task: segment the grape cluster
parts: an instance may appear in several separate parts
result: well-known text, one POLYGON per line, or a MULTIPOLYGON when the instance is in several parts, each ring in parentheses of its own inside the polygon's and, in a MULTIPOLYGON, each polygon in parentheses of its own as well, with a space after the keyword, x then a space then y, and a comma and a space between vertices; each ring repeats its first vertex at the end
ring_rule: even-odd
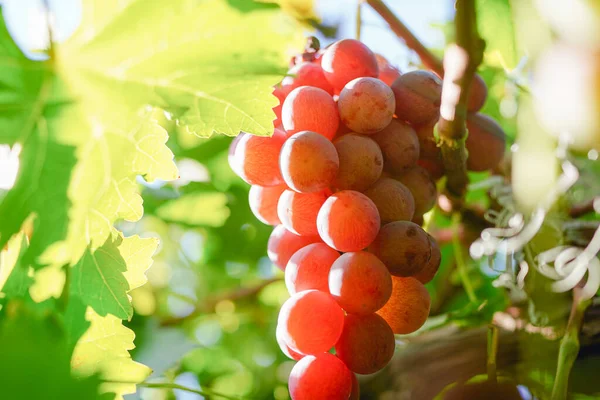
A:
MULTIPOLYGON (((268 256, 275 265, 285 272, 285 282, 291 296, 282 307, 278 318, 277 339, 282 351, 289 357, 298 361, 288 379, 292 400, 359 398, 355 374, 372 374, 385 367, 393 356, 395 345, 394 334, 408 334, 420 328, 428 317, 431 300, 424 284, 433 279, 441 262, 440 250, 435 241, 419 224, 423 215, 434 206, 437 196, 435 180, 444 172, 433 134, 434 124, 438 117, 441 92, 441 80, 428 70, 403 74, 358 40, 344 39, 333 44, 323 51, 311 40, 311 46, 302 56, 296 57, 288 76, 273 90, 281 104, 274 109, 277 117, 273 137, 267 138, 243 133, 233 142, 230 151, 230 163, 233 170, 251 186, 249 202, 253 213, 265 224, 276 225, 268 242, 268 256)), ((472 114, 470 123, 475 125, 471 140, 475 149, 494 135, 493 123, 480 114, 472 114)), ((504 149, 498 149, 470 159, 469 169, 479 170, 492 168, 498 163, 504 149)), ((484 81, 477 81, 474 99, 470 100, 471 112, 481 107, 486 95, 484 81)))

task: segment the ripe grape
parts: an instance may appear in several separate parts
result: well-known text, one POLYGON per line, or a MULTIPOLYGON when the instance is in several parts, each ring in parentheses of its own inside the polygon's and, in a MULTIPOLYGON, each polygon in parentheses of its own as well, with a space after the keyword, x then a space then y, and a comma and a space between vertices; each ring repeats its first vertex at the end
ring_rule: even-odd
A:
POLYGON ((423 284, 418 280, 412 277, 392 277, 393 285, 392 294, 388 302, 384 307, 377 312, 389 325, 395 334, 406 334, 411 333, 419 329, 425 322, 429 314, 430 306, 430 296, 423 284))
POLYGON ((270 186, 278 185, 283 183, 283 179, 279 167, 279 154, 285 140, 285 133, 276 128, 272 137, 262 137, 249 134, 243 135, 236 145, 233 160, 235 168, 231 168, 240 174, 241 178, 251 185, 270 186))
POLYGON ((302 291, 313 289, 319 290, 325 292, 329 292, 329 274, 332 264, 341 256, 338 252, 323 243, 315 243, 304 247, 293 254, 288 263, 285 270, 285 281, 288 292, 292 295, 302 291))
POLYGON ((467 103, 467 110, 470 112, 476 112, 480 110, 483 106, 486 100, 488 91, 485 82, 479 74, 475 74, 473 80, 471 84, 469 95, 467 103))
POLYGON ((236 148, 243 136, 248 134, 241 132, 231 141, 228 151, 228 162, 231 169, 237 176, 241 176, 240 170, 242 165, 236 161, 235 154, 236 148))
POLYGON ((393 331, 383 318, 376 314, 371 314, 362 316, 348 314, 345 318, 344 329, 335 347, 337 356, 342 360, 351 371, 361 374, 372 374, 384 368, 389 362, 393 356, 395 348, 395 340, 393 331))
POLYGON ((429 158, 421 158, 417 161, 417 165, 426 170, 429 174, 431 178, 435 181, 439 180, 445 173, 445 167, 441 158, 441 153, 440 157, 435 159, 429 158))
POLYGON ((313 236, 318 235, 317 224, 317 216, 321 207, 328 197, 330 192, 328 190, 314 193, 298 193, 288 189, 284 191, 280 197, 277 208, 278 216, 283 226, 288 230, 298 235, 307 236, 313 236))
POLYGON ((417 279, 422 283, 425 284, 429 282, 433 279, 439 268, 441 263, 441 252, 436 240, 433 237, 429 236, 430 243, 431 247, 431 257, 427 263, 420 272, 419 272, 412 276, 417 279))
POLYGON ((427 171, 423 168, 419 166, 415 166, 402 174, 395 177, 406 186, 410 190, 413 195, 415 203, 415 215, 423 215, 433 207, 437 199, 437 189, 435 183, 427 171))
POLYGON ((302 86, 293 90, 286 98, 283 104, 282 111, 282 118, 283 126, 289 135, 306 130, 316 132, 330 139, 334 137, 339 125, 339 116, 337 106, 331 96, 323 90, 318 88, 306 86, 302 86))
POLYGON ((278 99, 279 100, 279 104, 275 107, 273 109, 274 112, 276 117, 274 121, 273 122, 274 127, 277 128, 281 126, 282 124, 281 115, 283 102, 285 101, 286 96, 286 92, 280 87, 275 87, 273 93, 278 99))
POLYGON ((286 185, 282 185, 266 187, 255 185, 252 186, 249 192, 249 205, 251 210, 257 219, 266 224, 271 225, 279 225, 281 222, 277 214, 277 204, 282 193, 287 189, 286 185))
POLYGON ((380 218, 375 204, 366 196, 360 192, 346 190, 338 192, 329 197, 320 209, 317 219, 317 226, 319 234, 323 241, 336 250, 346 252, 359 251, 365 248, 376 238, 380 225, 380 218))
POLYGON ((429 260, 431 255, 431 247, 428 235, 421 227, 414 223, 409 221, 396 221, 384 225, 380 230, 376 238, 369 248, 369 251, 376 255, 387 267, 392 275, 399 276, 411 276, 421 271, 425 266, 429 260))
POLYGON ((296 352, 289 347, 283 338, 281 327, 277 326, 276 331, 276 339, 281 351, 289 358, 295 360, 299 360, 301 359, 305 356, 301 354, 297 352, 296 352))
POLYGON ((340 359, 333 355, 328 353, 322 353, 315 356, 306 356, 295 365, 290 374, 288 383, 290 394, 292 400, 348 400, 352 389, 352 374, 340 359))
POLYGON ((320 88, 333 96, 333 88, 326 78, 322 69, 318 63, 308 62, 302 62, 304 63, 297 64, 288 71, 288 75, 282 81, 282 86, 286 87, 289 91, 301 86, 308 86, 320 88))
POLYGON ((355 132, 366 134, 372 134, 379 131, 388 126, 393 117, 395 108, 395 101, 394 94, 388 85, 376 78, 364 77, 355 79, 346 84, 339 96, 338 105, 339 114, 342 121, 346 126, 355 132))
POLYGON ((378 78, 389 86, 391 86, 396 79, 401 75, 400 71, 389 63, 387 59, 379 54, 375 54, 378 66, 379 72, 378 78))
POLYGON ((338 174, 335 179, 333 186, 339 190, 344 190, 348 189, 360 191, 365 190, 378 180, 381 175, 383 168, 383 156, 381 150, 375 141, 369 137, 353 134, 347 134, 335 140, 334 144, 339 156, 339 167, 338 174))
POLYGON ((376 57, 369 48, 358 40, 350 39, 344 39, 332 44, 324 53, 321 62, 322 67, 326 77, 333 87, 335 91, 341 91, 344 86, 352 80, 361 77, 377 77, 379 72, 376 57))
POLYGON ((382 224, 395 221, 405 220, 409 221, 413 218, 415 207, 414 199, 409 189, 400 182, 394 179, 388 178, 380 178, 376 183, 363 193, 371 199, 376 206, 378 210, 382 224))
POLYGON ((394 119, 387 127, 374 135, 372 137, 377 143, 381 149, 386 169, 394 173, 401 173, 415 165, 419 157, 420 151, 419 140, 414 130, 409 125, 394 119))
POLYGON ((351 314, 366 315, 374 312, 381 308, 388 300, 391 294, 392 286, 391 276, 385 265, 373 254, 361 251, 346 253, 339 257, 332 265, 329 274, 329 291, 339 304, 346 312, 351 314))
POLYGON ((466 141, 466 147, 468 152, 467 169, 473 171, 484 171, 497 167, 503 159, 505 150, 505 134, 503 130, 493 118, 483 114, 477 113, 473 114, 469 114, 467 118, 467 123, 468 135, 466 141))
POLYGON ((292 255, 301 248, 313 243, 322 242, 318 236, 299 236, 289 231, 282 225, 277 225, 274 229, 269 238, 267 248, 267 253, 269 258, 273 264, 283 271, 292 255))
POLYGON ((395 95, 396 101, 396 116, 400 119, 414 125, 424 124, 437 118, 439 114, 439 109, 441 102, 441 93, 442 87, 441 80, 433 73, 429 71, 418 70, 409 72, 402 75, 394 81, 391 87, 395 95))
POLYGON ((280 166, 283 178, 290 188, 298 192, 314 192, 322 190, 328 187, 335 178, 338 172, 339 164, 339 158, 335 147, 330 140, 319 134, 309 131, 303 131, 295 134, 286 140, 282 148, 280 156, 280 166))
POLYGON ((330 294, 316 290, 308 290, 297 293, 288 299, 282 306, 279 314, 278 323, 281 327, 283 340, 293 350, 306 355, 313 355, 328 351, 335 345, 342 331, 344 322, 344 312, 330 294))

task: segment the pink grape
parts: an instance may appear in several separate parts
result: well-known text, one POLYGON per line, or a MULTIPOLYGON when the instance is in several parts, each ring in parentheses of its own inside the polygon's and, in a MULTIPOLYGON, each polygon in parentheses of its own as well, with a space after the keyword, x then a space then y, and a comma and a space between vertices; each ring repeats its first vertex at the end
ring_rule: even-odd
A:
POLYGON ((290 394, 292 400, 348 400, 352 390, 352 374, 342 361, 332 354, 326 353, 322 353, 315 356, 306 356, 295 365, 290 374, 288 383, 290 394))
POLYGON ((306 290, 314 289, 329 293, 329 273, 332 265, 341 255, 335 250, 323 243, 315 243, 306 246, 294 253, 287 265, 285 271, 285 280, 286 286, 290 295, 306 290))
POLYGON ((293 90, 286 98, 283 104, 282 111, 282 120, 284 128, 289 135, 302 131, 312 131, 320 134, 330 139, 334 137, 339 125, 339 116, 337 106, 331 96, 323 90, 318 88, 306 86, 302 86, 293 90))
POLYGON ((365 134, 372 134, 380 131, 390 124, 394 115, 395 107, 395 97, 390 87, 380 80, 375 78, 364 77, 362 78, 357 78, 347 83, 339 95, 338 106, 340 117, 343 123, 349 128, 355 132, 365 134))
POLYGON ((357 40, 351 39, 343 39, 331 45, 325 52, 322 58, 321 65, 326 77, 333 87, 335 91, 340 91, 349 82, 354 79, 361 77, 377 77, 379 72, 376 58, 372 51, 364 44, 357 40))

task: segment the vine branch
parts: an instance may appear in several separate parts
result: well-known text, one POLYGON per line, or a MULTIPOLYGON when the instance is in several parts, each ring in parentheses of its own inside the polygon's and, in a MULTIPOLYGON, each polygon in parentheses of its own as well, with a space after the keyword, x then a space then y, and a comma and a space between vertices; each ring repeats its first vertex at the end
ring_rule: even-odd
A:
POLYGON ((390 28, 399 38, 403 39, 406 44, 406 46, 416 52, 425 66, 435 72, 442 77, 444 71, 440 59, 427 49, 409 29, 391 10, 382 0, 365 0, 388 24, 390 28))
POLYGON ((465 148, 466 132, 467 103, 470 87, 477 68, 482 61, 485 43, 480 37, 477 29, 476 20, 475 0, 457 0, 455 20, 456 43, 449 46, 444 56, 444 77, 440 110, 440 117, 437 127, 437 134, 448 179, 446 187, 450 195, 459 199, 464 195, 468 182, 466 167, 467 154, 465 148))

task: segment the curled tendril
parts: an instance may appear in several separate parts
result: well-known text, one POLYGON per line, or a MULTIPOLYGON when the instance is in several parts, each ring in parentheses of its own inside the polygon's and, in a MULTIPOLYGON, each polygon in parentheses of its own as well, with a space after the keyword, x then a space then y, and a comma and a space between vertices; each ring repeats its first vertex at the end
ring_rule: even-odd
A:
MULTIPOLYGON (((490 193, 504 208, 502 212, 486 212, 486 219, 498 226, 483 230, 480 237, 470 246, 470 253, 474 260, 500 253, 513 256, 519 264, 520 270, 517 276, 517 286, 521 288, 530 267, 526 261, 517 255, 537 233, 541 227, 548 211, 558 198, 569 190, 579 178, 579 173, 576 167, 565 158, 568 142, 563 135, 558 142, 557 157, 562 160, 562 172, 555 186, 531 215, 527 224, 523 214, 515 212, 512 200, 512 189, 500 179, 488 181, 490 193)), ((556 281, 551 288, 558 292, 568 291, 578 285, 587 274, 587 279, 582 290, 582 296, 589 298, 593 297, 600 287, 600 261, 596 256, 600 250, 600 227, 597 227, 595 234, 587 247, 559 246, 538 255, 535 260, 537 265, 534 265, 542 274, 556 281)), ((501 276, 496 285, 514 287, 514 283, 508 283, 507 276, 501 276)), ((600 198, 596 198, 593 205, 596 212, 600 213, 600 198)))

